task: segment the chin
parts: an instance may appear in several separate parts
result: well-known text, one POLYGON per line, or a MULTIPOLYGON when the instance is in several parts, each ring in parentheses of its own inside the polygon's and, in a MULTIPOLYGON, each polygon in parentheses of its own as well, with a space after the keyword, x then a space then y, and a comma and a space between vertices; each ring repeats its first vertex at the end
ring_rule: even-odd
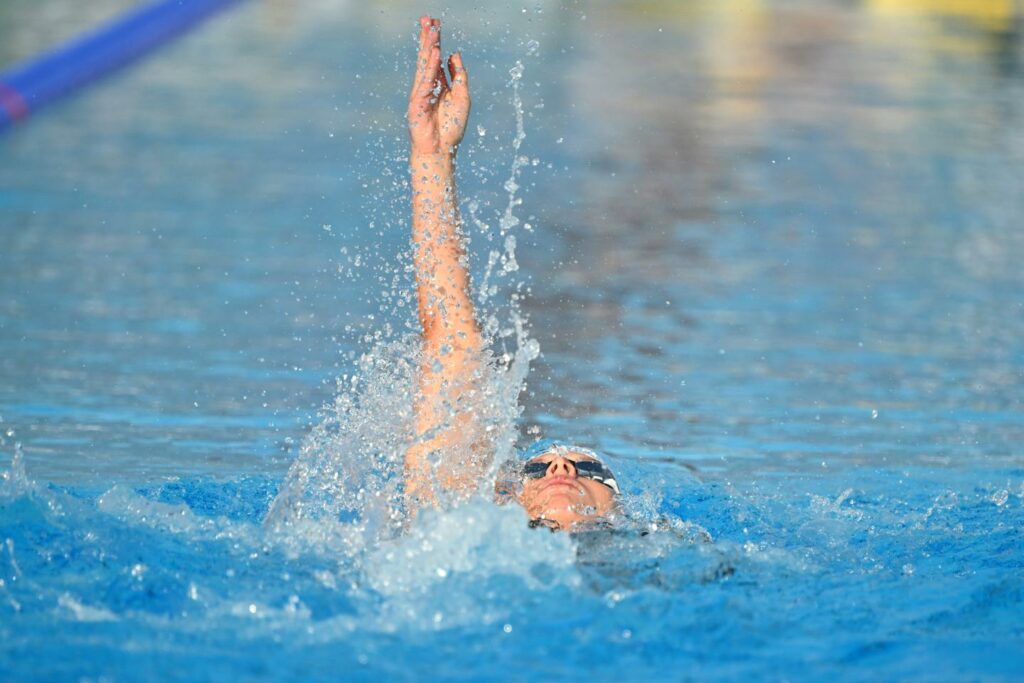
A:
POLYGON ((553 520, 564 526, 568 526, 588 519, 586 517, 566 508, 557 508, 545 511, 542 516, 546 519, 553 520))

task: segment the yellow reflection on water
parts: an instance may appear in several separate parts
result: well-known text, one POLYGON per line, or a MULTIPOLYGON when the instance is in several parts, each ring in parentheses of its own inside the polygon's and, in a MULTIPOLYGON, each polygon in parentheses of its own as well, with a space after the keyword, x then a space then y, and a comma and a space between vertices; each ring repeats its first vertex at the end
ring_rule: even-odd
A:
MULTIPOLYGON (((863 7, 874 13, 893 15, 956 17, 973 20, 992 30, 1008 30, 1019 12, 1013 0, 864 0, 863 7)), ((622 3, 619 7, 623 13, 662 19, 668 18, 683 19, 716 14, 727 14, 739 17, 765 11, 771 8, 764 0, 737 0, 726 2, 680 2, 676 0, 635 0, 622 3)), ((827 5, 820 9, 829 10, 827 5)))
POLYGON ((948 16, 970 19, 992 30, 1004 31, 1011 28, 1016 12, 1014 0, 867 0, 866 6, 871 10, 879 13, 924 16, 948 16))

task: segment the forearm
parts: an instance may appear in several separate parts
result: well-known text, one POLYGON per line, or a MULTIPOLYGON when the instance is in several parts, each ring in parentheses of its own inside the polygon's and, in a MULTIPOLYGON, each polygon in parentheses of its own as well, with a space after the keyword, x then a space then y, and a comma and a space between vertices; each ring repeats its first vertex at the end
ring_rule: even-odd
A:
POLYGON ((414 508, 436 502, 430 481, 435 481, 448 491, 474 491, 479 473, 463 459, 469 457, 475 428, 468 397, 472 396, 481 358, 482 337, 475 316, 457 203, 453 155, 414 154, 410 158, 413 191, 412 206, 413 257, 416 275, 418 310, 423 333, 423 353, 416 404, 416 441, 405 454, 406 492, 414 508), (446 452, 446 463, 433 473, 425 457, 433 451, 446 452))
POLYGON ((454 167, 454 153, 424 154, 413 151, 410 160, 412 183, 412 221, 413 255, 416 276, 418 312, 428 353, 444 346, 452 347, 446 352, 471 353, 479 350, 480 336, 471 293, 465 248, 458 211, 454 167))

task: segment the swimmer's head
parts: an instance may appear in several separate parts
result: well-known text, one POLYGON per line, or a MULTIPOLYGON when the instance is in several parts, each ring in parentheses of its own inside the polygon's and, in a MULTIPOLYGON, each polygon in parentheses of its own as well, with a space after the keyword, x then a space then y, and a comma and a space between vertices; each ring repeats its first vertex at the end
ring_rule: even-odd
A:
POLYGON ((615 510, 618 485, 611 472, 593 451, 552 440, 542 440, 526 450, 517 464, 506 471, 506 478, 517 475, 520 481, 506 493, 522 505, 533 522, 540 525, 569 530, 581 524, 604 518, 615 510))

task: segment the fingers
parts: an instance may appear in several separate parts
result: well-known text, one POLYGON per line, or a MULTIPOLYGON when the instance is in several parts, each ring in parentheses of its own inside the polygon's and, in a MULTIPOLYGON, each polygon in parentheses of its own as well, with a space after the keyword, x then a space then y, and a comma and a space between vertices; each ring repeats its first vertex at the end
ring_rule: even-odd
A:
POLYGON ((432 47, 439 44, 437 40, 432 41, 431 24, 432 20, 426 16, 420 17, 420 24, 419 45, 417 59, 417 73, 423 67, 432 47))
POLYGON ((440 69, 440 63, 441 59, 440 48, 435 46, 430 49, 421 69, 418 71, 418 78, 414 88, 412 99, 425 99, 434 98, 434 90, 437 84, 437 76, 440 69))
POLYGON ((441 21, 438 19, 431 19, 430 31, 434 39, 434 44, 437 48, 438 52, 437 66, 435 76, 435 84, 439 87, 438 96, 443 95, 449 88, 440 58, 441 28, 441 21))
POLYGON ((468 74, 463 63, 461 53, 458 52, 451 54, 448 60, 448 70, 451 81, 451 89, 455 93, 468 96, 468 74))
POLYGON ((435 82, 438 87, 438 97, 443 96, 450 88, 445 74, 445 70, 442 65, 439 52, 438 57, 438 63, 435 78, 435 82))
MULTIPOLYGON (((425 80, 436 79, 435 73, 438 67, 432 63, 432 52, 436 49, 438 53, 438 64, 440 59, 440 22, 427 16, 422 16, 419 20, 420 27, 419 42, 415 74, 413 82, 412 96, 418 96, 425 80)), ((432 83, 429 89, 434 88, 432 83)))
POLYGON ((457 99, 469 103, 468 76, 460 52, 449 56, 446 66, 442 65, 440 41, 441 20, 422 15, 419 20, 420 29, 417 67, 410 98, 410 117, 414 112, 426 113, 433 109, 441 99, 447 100, 450 93, 457 99))

